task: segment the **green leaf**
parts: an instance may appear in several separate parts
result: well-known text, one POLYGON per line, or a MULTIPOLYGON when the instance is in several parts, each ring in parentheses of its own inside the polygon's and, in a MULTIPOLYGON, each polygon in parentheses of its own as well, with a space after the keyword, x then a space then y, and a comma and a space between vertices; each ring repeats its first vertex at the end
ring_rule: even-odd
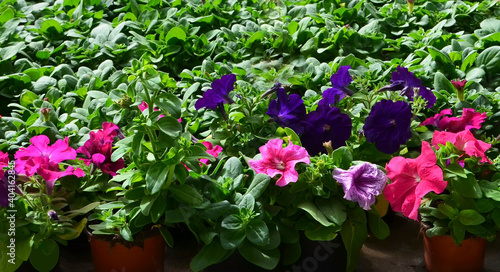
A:
POLYGON ((170 113, 173 117, 177 119, 181 117, 181 101, 178 97, 173 94, 169 93, 162 93, 164 94, 160 94, 155 100, 155 103, 160 109, 170 113))
POLYGON ((163 185, 166 181, 168 175, 171 169, 172 168, 168 166, 161 162, 155 162, 148 170, 147 169, 145 181, 146 179, 146 188, 150 194, 155 194, 160 191, 163 185))
POLYGON ((498 183, 496 182, 491 182, 484 180, 482 180, 478 182, 482 191, 486 197, 500 202, 500 188, 498 183))
POLYGON ((338 226, 327 227, 321 226, 316 227, 318 228, 307 230, 305 230, 305 234, 308 239, 314 241, 330 241, 336 238, 340 229, 339 228, 338 226))
POLYGON ((185 185, 173 185, 169 187, 169 190, 173 193, 175 197, 191 206, 195 207, 201 205, 203 202, 203 198, 197 190, 191 186, 187 185, 183 184, 185 185))
POLYGON ((245 194, 249 194, 253 195, 254 198, 259 198, 266 189, 270 182, 270 178, 269 176, 265 174, 260 173, 256 175, 255 175, 245 194))
POLYGON ((496 45, 497 46, 492 46, 486 49, 482 52, 480 53, 476 59, 476 65, 481 67, 483 65, 487 73, 495 73, 500 71, 500 46, 496 45))
POLYGON ((331 156, 333 160, 334 165, 343 169, 349 169, 352 163, 353 157, 351 152, 347 147, 343 146, 338 148, 333 151, 331 156))
POLYGON ((182 126, 177 119, 174 118, 170 116, 164 116, 157 121, 158 126, 161 131, 167 135, 174 138, 178 137, 181 134, 182 130, 182 126))
POLYGON ((172 235, 168 230, 166 227, 163 226, 159 228, 160 232, 168 246, 170 246, 172 248, 174 244, 174 239, 172 235))
POLYGON ((366 224, 361 223, 347 219, 344 223, 340 232, 343 241, 348 255, 347 260, 347 264, 346 271, 354 271, 359 258, 361 249, 366 238, 368 234, 366 224))
POLYGON ((224 249, 231 250, 236 248, 244 241, 245 237, 245 229, 232 229, 228 230, 223 230, 220 236, 221 242, 224 249))
POLYGON ((241 244, 238 248, 239 252, 244 258, 252 263, 257 265, 265 269, 269 270, 273 270, 278 264, 280 257, 280 252, 277 248, 270 250, 262 250, 257 248, 250 244, 251 243, 246 242, 241 244))
POLYGON ((241 173, 242 175, 243 167, 241 163, 238 158, 234 157, 232 157, 227 160, 222 169, 221 174, 222 176, 226 178, 228 177, 233 179, 233 180, 237 178, 241 173))
POLYGON ((56 242, 50 239, 47 239, 42 241, 42 242, 39 246, 32 249, 29 259, 34 268, 41 272, 50 271, 56 266, 59 258, 59 248, 56 242))
POLYGON ((427 48, 429 53, 434 60, 441 63, 442 64, 450 64, 452 63, 451 60, 448 55, 447 55, 443 53, 438 49, 432 46, 428 46, 428 48, 427 48))
POLYGON ((190 266, 191 270, 197 272, 202 270, 209 266, 219 262, 224 259, 228 252, 229 251, 223 248, 221 242, 217 239, 213 239, 211 243, 207 245, 205 245, 191 261, 190 266))
POLYGON ((33 105, 34 100, 38 99, 38 95, 30 91, 26 90, 21 96, 20 100, 20 104, 25 107, 29 107, 32 105, 33 105))
POLYGON ((150 212, 153 224, 154 223, 156 223, 165 212, 166 206, 167 204, 165 198, 161 197, 158 197, 154 202, 151 208, 150 212))
POLYGON ((300 137, 291 129, 287 127, 285 127, 285 132, 292 142, 293 144, 301 146, 301 144, 300 137))
POLYGON ((44 33, 49 35, 56 35, 61 34, 63 33, 63 29, 60 23, 57 21, 53 19, 47 19, 41 23, 41 28, 44 33))
POLYGON ((473 175, 469 174, 466 179, 459 176, 457 176, 457 178, 452 180, 452 185, 456 192, 464 197, 479 198, 482 196, 481 188, 476 180, 473 175))
POLYGON ((228 211, 231 206, 229 202, 225 199, 224 201, 213 203, 202 211, 200 215, 201 218, 214 220, 218 218, 228 211))
POLYGON ((327 218, 315 204, 310 201, 306 201, 298 205, 297 207, 305 211, 311 215, 315 220, 321 224, 326 227, 332 226, 334 224, 327 219, 327 218))
POLYGON ((246 236, 248 240, 254 244, 259 246, 263 246, 269 243, 270 240, 269 235, 269 230, 265 222, 259 219, 253 219, 247 224, 246 229, 246 236))
POLYGON ((259 31, 255 33, 246 41, 245 46, 247 48, 253 47, 252 46, 255 41, 256 41, 261 39, 265 37, 263 32, 261 31, 259 31))
POLYGON ((170 40, 174 41, 173 38, 175 38, 182 41, 186 41, 187 36, 186 35, 185 31, 182 28, 178 27, 174 27, 170 29, 165 38, 165 42, 168 44, 172 42, 170 40))
POLYGON ((458 246, 461 244, 465 237, 465 227, 461 223, 457 221, 453 221, 452 226, 451 235, 456 245, 458 246))
POLYGON ((249 194, 245 194, 242 199, 238 206, 241 209, 246 209, 249 211, 253 211, 255 203, 255 199, 254 199, 253 195, 249 194))
POLYGON ((120 235, 127 241, 133 241, 133 238, 132 233, 128 226, 126 225, 120 229, 120 235))
POLYGON ((439 204, 438 207, 439 211, 445 215, 449 218, 453 220, 454 219, 458 216, 459 212, 457 209, 449 205, 445 204, 439 204))
POLYGON ((475 210, 468 209, 466 210, 461 210, 458 218, 460 222, 461 223, 466 226, 471 225, 478 225, 484 222, 485 218, 475 210))
POLYGON ((231 230, 244 228, 243 227, 243 221, 237 216, 233 214, 229 215, 222 221, 221 226, 223 228, 231 230))
POLYGON ((337 199, 333 198, 326 199, 322 198, 316 200, 317 207, 318 207, 328 220, 329 220, 337 225, 342 225, 346 219, 347 217, 346 210, 345 212, 345 207, 342 203, 342 202, 337 199))
POLYGON ((437 71, 435 74, 434 79, 434 90, 438 92, 442 90, 444 90, 451 94, 455 93, 455 88, 451 83, 441 72, 437 71))
POLYGON ((368 213, 368 223, 371 231, 377 239, 384 239, 388 237, 390 233, 390 231, 389 227, 381 217, 377 214, 372 213, 368 213))

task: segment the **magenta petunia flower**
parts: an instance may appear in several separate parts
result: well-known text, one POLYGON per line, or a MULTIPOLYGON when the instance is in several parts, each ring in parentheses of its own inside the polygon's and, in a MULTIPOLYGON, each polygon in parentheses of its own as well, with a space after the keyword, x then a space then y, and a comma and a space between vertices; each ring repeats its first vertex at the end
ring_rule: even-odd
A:
POLYGON ((464 108, 461 117, 448 117, 446 116, 441 119, 438 124, 438 128, 443 131, 444 130, 451 132, 459 132, 464 130, 479 129, 481 128, 481 123, 483 123, 487 117, 487 113, 480 113, 471 108, 464 108))
POLYGON ((286 148, 283 148, 283 141, 280 139, 273 139, 268 141, 265 145, 259 148, 263 159, 257 160, 250 159, 249 164, 255 172, 266 174, 272 178, 278 175, 282 175, 276 182, 276 186, 285 186, 291 182, 296 182, 298 179, 298 174, 295 169, 295 165, 300 162, 310 164, 309 154, 307 153, 306 149, 290 142, 286 148))
POLYGON ((4 153, 0 151, 0 208, 6 207, 9 203, 8 198, 8 186, 7 182, 8 182, 4 177, 5 171, 4 173, 4 168, 7 167, 9 162, 8 153, 4 153))
POLYGON ((99 168, 104 173, 110 174, 111 176, 115 176, 117 171, 124 167, 124 160, 121 158, 115 162, 111 161, 113 139, 117 134, 119 127, 113 123, 103 122, 103 129, 101 129, 96 132, 90 132, 90 139, 85 142, 83 146, 78 148, 77 152, 86 156, 86 158, 79 158, 82 160, 88 165, 92 164, 99 168))
POLYGON ((438 127, 439 123, 439 122, 443 116, 450 115, 452 115, 452 110, 450 109, 445 109, 438 113, 433 116, 428 118, 421 123, 420 126, 431 125, 438 127))
MULTIPOLYGON (((144 101, 139 105, 138 106, 142 113, 143 112, 145 112, 143 111, 149 108, 148 104, 144 101)), ((161 111, 155 107, 153 107, 153 111, 161 111)), ((166 115, 162 114, 157 118, 159 119, 165 116, 166 115)))
POLYGON ((47 193, 52 195, 52 190, 56 180, 64 176, 73 175, 80 177, 84 176, 83 170, 70 166, 65 170, 61 170, 60 163, 67 160, 74 160, 76 157, 76 151, 67 144, 69 140, 66 136, 65 140, 58 140, 51 146, 49 146, 50 141, 48 137, 44 135, 40 135, 38 136, 32 137, 30 141, 32 144, 26 148, 20 148, 15 155, 16 162, 15 169, 16 172, 30 177, 36 173, 42 177, 45 181, 47 186, 47 193))
MULTIPOLYGON (((213 145, 211 142, 202 142, 202 143, 206 148, 207 146, 207 153, 217 158, 219 153, 222 152, 223 148, 222 147, 218 145, 214 146, 213 145)), ((199 159, 200 162, 204 164, 207 164, 209 160, 207 159, 199 159)))
POLYGON ((422 146, 421 155, 415 159, 409 159, 399 156, 392 159, 386 166, 387 175, 392 182, 385 187, 384 194, 394 211, 401 212, 406 216, 418 222, 418 211, 422 198, 428 193, 432 191, 438 194, 443 192, 446 188, 447 182, 443 180, 443 173, 440 167, 436 164, 437 158, 435 153, 428 142, 422 142, 422 146))
POLYGON ((375 196, 380 195, 387 181, 387 176, 382 170, 378 169, 376 165, 366 162, 350 167, 349 170, 344 170, 337 167, 333 172, 333 176, 342 186, 345 194, 344 198, 350 201, 357 202, 365 210, 370 210, 372 205, 374 204, 376 200, 375 196))
POLYGON ((477 140, 469 130, 466 130, 456 133, 447 132, 443 131, 435 131, 431 142, 433 147, 437 149, 439 148, 439 144, 446 145, 446 142, 450 142, 458 149, 465 152, 469 156, 473 156, 479 158, 481 158, 480 162, 487 162, 492 163, 488 158, 485 153, 491 146, 491 144, 488 144, 480 140, 477 140))

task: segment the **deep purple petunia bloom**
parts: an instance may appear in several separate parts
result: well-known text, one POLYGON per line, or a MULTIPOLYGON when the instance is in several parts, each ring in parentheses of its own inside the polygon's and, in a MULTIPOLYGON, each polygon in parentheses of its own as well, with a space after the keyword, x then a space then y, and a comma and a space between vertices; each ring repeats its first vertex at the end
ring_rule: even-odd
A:
POLYGON ((198 99, 195 104, 196 111, 205 107, 214 110, 220 105, 227 103, 231 104, 235 102, 229 97, 229 93, 234 89, 234 84, 236 81, 236 77, 233 73, 229 75, 225 75, 220 78, 222 79, 217 79, 213 81, 211 85, 212 89, 209 89, 204 93, 202 98, 198 99))
POLYGON ((405 144, 412 136, 410 129, 412 114, 410 105, 403 101, 381 100, 373 106, 369 115, 365 122, 363 129, 368 142, 372 143, 374 142, 377 149, 382 152, 390 154, 396 152, 399 148, 401 144, 405 144))
POLYGON ((391 85, 385 86, 378 90, 380 91, 384 91, 388 90, 393 91, 398 91, 399 89, 401 95, 406 96, 412 101, 414 96, 420 96, 427 100, 427 108, 431 108, 436 101, 436 97, 431 90, 424 86, 422 84, 421 80, 417 77, 405 67, 398 66, 396 71, 391 74, 391 85))
POLYGON ((332 88, 327 89, 323 93, 323 99, 319 103, 319 105, 325 105, 335 104, 342 100, 344 97, 353 95, 354 93, 346 87, 354 80, 349 73, 350 66, 341 66, 336 73, 331 76, 332 88))
POLYGON ((299 95, 295 94, 287 95, 285 89, 279 88, 277 91, 277 99, 270 102, 269 107, 267 113, 271 118, 274 121, 281 127, 288 127, 292 129, 297 133, 302 133, 304 129, 303 119, 306 115, 306 111, 305 106, 302 99, 299 95))
POLYGON ((301 138, 302 143, 312 157, 313 156, 321 152, 326 153, 326 149, 323 145, 324 142, 331 141, 331 145, 333 149, 340 147, 345 145, 345 141, 350 137, 351 133, 352 125, 350 117, 346 114, 341 113, 337 107, 331 107, 327 105, 321 105, 314 111, 309 113, 305 118, 306 126, 304 132, 301 138))
POLYGON ((379 195, 383 192, 387 179, 386 174, 375 165, 367 162, 350 167, 347 171, 339 168, 334 169, 333 176, 342 186, 345 194, 344 198, 350 201, 357 202, 365 210, 370 210, 372 205, 374 204, 376 200, 375 196, 379 195))

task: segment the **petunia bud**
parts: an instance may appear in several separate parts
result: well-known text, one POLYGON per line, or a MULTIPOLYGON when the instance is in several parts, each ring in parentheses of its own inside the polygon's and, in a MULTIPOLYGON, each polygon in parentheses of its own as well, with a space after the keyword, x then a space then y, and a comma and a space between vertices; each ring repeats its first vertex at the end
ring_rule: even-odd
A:
POLYGON ((50 220, 59 221, 60 221, 60 219, 57 214, 54 210, 49 210, 48 215, 50 219, 50 220))
POLYGON ((408 5, 409 9, 409 12, 412 13, 414 5, 415 0, 407 0, 408 5))
POLYGON ((44 121, 48 121, 49 120, 50 112, 50 108, 42 108, 40 111, 44 118, 44 121))
POLYGON ((323 146, 326 148, 328 155, 331 155, 333 153, 332 142, 330 141, 326 142, 323 142, 323 146))
POLYGON ((460 80, 460 77, 457 81, 453 80, 451 82, 453 86, 454 86, 457 91, 457 97, 459 101, 464 101, 464 88, 467 82, 467 80, 460 80))

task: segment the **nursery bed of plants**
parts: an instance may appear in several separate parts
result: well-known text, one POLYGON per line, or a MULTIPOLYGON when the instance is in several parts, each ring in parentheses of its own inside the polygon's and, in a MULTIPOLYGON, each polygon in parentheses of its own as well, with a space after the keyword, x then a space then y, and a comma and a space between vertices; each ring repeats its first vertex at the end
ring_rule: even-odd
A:
POLYGON ((137 244, 144 249, 152 232, 174 250, 182 242, 177 233, 191 233, 198 243, 190 267, 194 272, 229 262, 235 255, 262 269, 280 271, 292 268, 304 253, 304 241, 341 243, 347 256, 341 270, 354 271, 366 237, 386 238, 391 231, 384 218, 388 209, 421 223, 425 238, 450 237, 456 246, 470 239, 493 241, 500 227, 500 175, 498 171, 500 138, 500 3, 496 0, 477 1, 417 0, 311 0, 299 1, 267 0, 230 1, 214 0, 66 0, 50 1, 3 0, 0 7, 0 271, 15 271, 26 261, 37 271, 50 271, 58 264, 59 252, 69 241, 89 235, 131 248, 137 244))

